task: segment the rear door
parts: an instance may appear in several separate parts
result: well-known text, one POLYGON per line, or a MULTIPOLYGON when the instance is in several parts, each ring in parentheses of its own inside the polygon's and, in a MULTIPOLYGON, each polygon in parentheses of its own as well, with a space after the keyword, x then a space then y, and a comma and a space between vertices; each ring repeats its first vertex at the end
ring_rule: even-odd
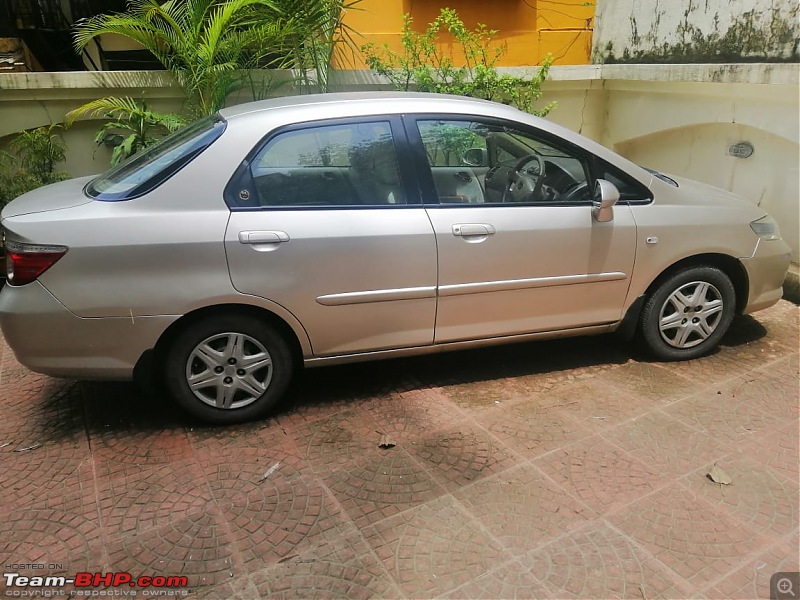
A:
POLYGON ((373 117, 361 120, 330 120, 298 125, 275 132, 253 151, 226 189, 226 200, 232 211, 224 240, 233 284, 241 292, 267 298, 292 312, 307 330, 315 356, 333 355, 432 344, 436 302, 436 249, 433 229, 419 198, 412 165, 404 159, 405 133, 398 117, 373 117))

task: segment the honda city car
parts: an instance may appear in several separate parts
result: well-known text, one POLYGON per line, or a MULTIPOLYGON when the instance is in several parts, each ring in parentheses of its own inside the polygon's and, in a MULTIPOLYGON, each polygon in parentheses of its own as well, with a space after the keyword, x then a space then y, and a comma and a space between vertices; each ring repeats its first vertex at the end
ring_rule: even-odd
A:
POLYGON ((682 360, 701 356, 716 347, 737 313, 752 313, 779 301, 790 254, 775 222, 761 208, 724 190, 647 170, 565 128, 501 104, 443 95, 386 93, 285 97, 227 108, 178 131, 103 175, 60 182, 20 196, 2 210, 8 283, 0 294, 0 327, 21 364, 47 375, 84 379, 130 379, 156 374, 177 402, 194 416, 209 422, 230 423, 262 417, 278 403, 300 368, 543 338, 617 331, 640 342, 658 360, 682 360))

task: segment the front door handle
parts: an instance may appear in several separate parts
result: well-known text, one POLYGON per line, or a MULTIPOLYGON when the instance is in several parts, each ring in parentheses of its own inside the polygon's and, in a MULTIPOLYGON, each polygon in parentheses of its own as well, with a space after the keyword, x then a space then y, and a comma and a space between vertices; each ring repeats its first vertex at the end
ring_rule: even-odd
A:
POLYGON ((241 231, 238 235, 239 242, 243 244, 249 244, 253 245, 260 244, 276 244, 284 242, 288 242, 290 238, 288 234, 282 231, 241 231))
POLYGON ((495 232, 495 228, 489 224, 477 224, 468 223, 464 224, 454 224, 452 227, 452 232, 454 236, 463 237, 475 237, 493 235, 495 232))

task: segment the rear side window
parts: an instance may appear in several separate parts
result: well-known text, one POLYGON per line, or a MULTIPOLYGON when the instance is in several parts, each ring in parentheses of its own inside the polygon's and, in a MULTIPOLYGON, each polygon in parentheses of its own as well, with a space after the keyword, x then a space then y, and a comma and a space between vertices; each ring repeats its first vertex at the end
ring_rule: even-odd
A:
POLYGON ((85 190, 88 195, 98 200, 107 201, 118 201, 131 199, 150 192, 190 162, 214 142, 223 133, 226 123, 218 114, 200 120, 166 137, 158 143, 108 171, 88 184, 85 190))
POLYGON ((401 178, 390 121, 375 121, 312 126, 286 131, 271 138, 252 160, 243 164, 234 176, 226 190, 225 198, 230 207, 261 208, 285 208, 356 206, 381 206, 404 205, 407 201, 401 178))

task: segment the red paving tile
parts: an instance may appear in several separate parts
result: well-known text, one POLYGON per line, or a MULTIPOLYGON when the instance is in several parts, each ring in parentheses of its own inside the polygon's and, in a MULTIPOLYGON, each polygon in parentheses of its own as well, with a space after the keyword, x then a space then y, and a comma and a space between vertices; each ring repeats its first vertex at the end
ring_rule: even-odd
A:
POLYGON ((580 526, 588 519, 594 516, 584 505, 572 498, 559 486, 547 480, 540 472, 528 465, 522 465, 464 488, 453 494, 470 515, 475 519, 513 556, 518 557, 573 528, 580 526))
POLYGON ((664 485, 664 480, 659 471, 598 436, 593 436, 557 450, 537 459, 532 463, 575 497, 599 514, 605 514, 637 499, 664 485))
POLYGON ((657 598, 674 596, 685 597, 690 587, 681 588, 681 581, 648 553, 633 542, 629 537, 601 522, 594 522, 528 555, 523 562, 529 567, 529 571, 537 576, 546 587, 550 596, 560 598, 657 598))
POLYGON ((614 337, 563 340, 308 372, 285 407, 265 421, 226 428, 199 427, 165 400, 123 383, 79 383, 38 376, 21 367, 0 338, 0 511, 0 558, 3 564, 44 563, 43 574, 128 570, 135 575, 187 575, 192 596, 203 598, 688 598, 768 598, 771 573, 798 570, 800 471, 798 307, 783 301, 771 309, 737 321, 717 353, 701 360, 666 364, 643 361, 614 337), (704 476, 715 462, 731 476, 732 484, 721 487, 704 476), (377 448, 382 435, 390 435, 395 448, 377 448))
POLYGON ((701 494, 675 483, 639 500, 607 518, 612 525, 649 551, 656 558, 687 582, 695 586, 720 577, 739 567, 742 558, 755 551, 762 551, 775 541, 771 538, 759 535, 753 530, 703 498, 701 494))

